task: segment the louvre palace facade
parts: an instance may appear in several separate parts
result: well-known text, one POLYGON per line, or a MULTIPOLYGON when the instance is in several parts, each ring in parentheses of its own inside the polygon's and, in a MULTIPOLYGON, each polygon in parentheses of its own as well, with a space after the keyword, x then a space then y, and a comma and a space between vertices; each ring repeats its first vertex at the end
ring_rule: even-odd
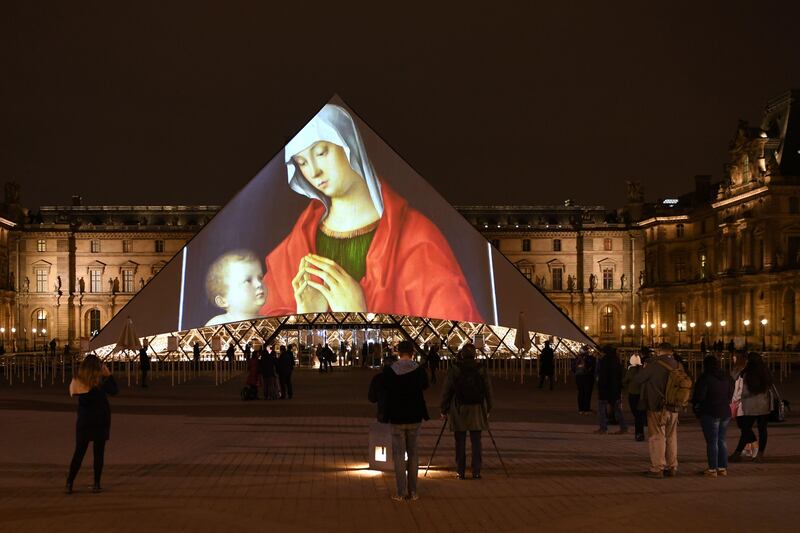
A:
MULTIPOLYGON (((800 343, 800 91, 790 91, 769 102, 760 125, 738 124, 730 146, 730 159, 720 180, 697 175, 694 191, 647 203, 639 182, 628 182, 625 206, 613 210, 566 201, 558 206, 461 206, 457 208, 515 267, 599 343, 638 345, 667 340, 685 347, 698 346, 702 338, 778 348, 800 343)), ((96 332, 144 286, 218 210, 220 206, 87 206, 76 195, 69 204, 28 209, 20 203, 20 185, 8 182, 0 209, 0 335, 7 350, 39 348, 52 339, 72 346, 96 332)))

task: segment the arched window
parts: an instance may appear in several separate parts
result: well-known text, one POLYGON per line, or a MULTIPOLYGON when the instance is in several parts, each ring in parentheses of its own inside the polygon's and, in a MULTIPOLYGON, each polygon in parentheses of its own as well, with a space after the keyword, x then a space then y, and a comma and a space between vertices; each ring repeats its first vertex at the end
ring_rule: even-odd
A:
POLYGON ((676 323, 678 331, 686 331, 687 325, 686 310, 687 308, 686 303, 681 301, 676 304, 676 323))
POLYGON ((615 333, 614 322, 614 310, 612 306, 608 305, 602 308, 602 312, 601 316, 602 320, 602 330, 603 334, 611 334, 615 333))
POLYGON ((100 310, 96 309, 91 309, 88 313, 88 328, 90 336, 95 336, 99 332, 101 325, 101 317, 100 310))
POLYGON ((47 312, 43 309, 39 309, 34 312, 33 328, 36 328, 36 334, 40 336, 45 336, 47 333, 47 312))

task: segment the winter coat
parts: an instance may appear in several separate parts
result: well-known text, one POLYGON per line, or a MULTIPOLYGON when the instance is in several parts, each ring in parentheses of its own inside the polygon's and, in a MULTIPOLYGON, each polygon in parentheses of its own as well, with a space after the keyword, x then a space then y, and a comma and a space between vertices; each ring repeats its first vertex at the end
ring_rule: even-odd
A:
POLYGON ((641 385, 641 391, 639 407, 641 410, 654 411, 662 411, 664 408, 664 401, 666 392, 666 388, 670 372, 658 362, 663 362, 668 365, 671 369, 677 368, 678 362, 671 356, 660 356, 651 358, 645 366, 636 375, 634 382, 641 385))
POLYGON ((295 363, 294 356, 293 352, 287 350, 280 355, 277 361, 277 370, 279 375, 286 376, 292 373, 295 363))
POLYGON ((277 360, 273 353, 265 352, 261 357, 259 361, 260 373, 266 378, 270 378, 276 376, 276 372, 277 360))
POLYGON ((401 359, 388 366, 384 367, 383 374, 383 385, 386 391, 386 419, 393 424, 410 424, 419 423, 429 418, 423 392, 428 386, 428 378, 425 369, 414 361, 401 359))
POLYGON ((491 383, 485 368, 473 359, 466 359, 460 363, 451 365, 445 382, 441 404, 441 412, 448 415, 448 423, 450 431, 484 431, 489 429, 488 418, 492 408, 493 397, 491 383), (469 404, 463 405, 459 403, 457 385, 460 372, 471 371, 476 368, 483 380, 484 400, 481 404, 469 404))
POLYGON ((717 369, 712 372, 704 372, 696 383, 691 401, 695 412, 698 416, 707 415, 713 418, 725 419, 731 416, 730 404, 734 391, 734 382, 729 373, 721 369, 717 369))
POLYGON ((597 365, 598 383, 598 400, 615 402, 620 400, 622 388, 623 368, 617 356, 606 355, 599 360, 597 365))
POLYGON ((108 440, 110 436, 111 410, 107 395, 116 395, 119 389, 113 376, 109 375, 101 381, 100 385, 92 388, 86 392, 78 394, 78 401, 76 431, 77 440, 89 440, 93 441, 108 440))
POLYGON ((628 368, 622 382, 623 389, 628 395, 637 396, 641 394, 641 385, 634 380, 643 367, 640 365, 634 365, 629 367, 628 368))
POLYGON ((555 353, 551 347, 546 347, 541 351, 540 358, 540 363, 539 372, 544 375, 553 375, 555 370, 555 366, 554 361, 555 353))
POLYGON ((579 352, 577 356, 572 361, 572 373, 576 376, 594 376, 595 374, 596 358, 589 353, 579 352))

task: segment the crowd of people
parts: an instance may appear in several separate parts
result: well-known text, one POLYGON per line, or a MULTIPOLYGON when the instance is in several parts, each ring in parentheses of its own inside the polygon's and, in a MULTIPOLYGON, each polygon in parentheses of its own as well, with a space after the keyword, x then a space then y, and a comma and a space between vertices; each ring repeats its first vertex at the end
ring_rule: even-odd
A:
MULTIPOLYGON (((605 346, 597 350, 584 345, 573 358, 571 367, 577 391, 578 414, 592 414, 593 389, 597 387, 597 434, 609 434, 609 424, 618 424, 617 435, 628 434, 625 402, 630 413, 636 441, 647 441, 650 464, 645 476, 652 478, 674 477, 678 471, 678 429, 681 412, 691 410, 698 419, 706 444, 707 466, 699 473, 707 477, 727 476, 729 464, 747 459, 763 462, 766 452, 770 417, 780 417, 784 405, 764 358, 757 352, 735 351, 733 367, 726 372, 717 356, 708 353, 703 360, 702 371, 694 380, 688 373, 688 366, 668 343, 660 343, 654 350, 644 349, 628 357, 627 366, 622 363, 614 346, 605 346), (735 449, 729 454, 727 443, 727 428, 734 419, 740 432, 735 449)), ((396 482, 395 501, 418 499, 417 484, 419 459, 418 438, 421 423, 430 418, 423 391, 436 382, 441 360, 435 344, 421 349, 408 340, 398 343, 396 358, 390 349, 384 352, 383 365, 370 382, 368 399, 377 405, 377 420, 391 425, 392 451, 396 482), (421 364, 415 352, 421 352, 421 364)), ((448 367, 441 393, 440 416, 453 435, 455 450, 455 472, 457 479, 467 479, 467 436, 471 447, 470 478, 482 479, 482 433, 488 431, 493 402, 492 386, 488 370, 478 358, 475 346, 467 343, 448 367)), ((66 492, 70 493, 90 441, 94 451, 94 492, 100 492, 105 443, 109 439, 111 416, 108 396, 117 394, 119 388, 107 367, 92 353, 83 360, 69 387, 70 395, 79 398, 75 450, 69 468, 66 492)), ((245 396, 256 400, 260 386, 264 400, 292 399, 296 347, 275 344, 253 351, 248 344, 243 351, 247 361, 245 396)), ((541 376, 548 377, 551 391, 554 350, 546 342, 540 363, 541 376)), ((326 344, 315 347, 321 372, 327 372, 335 352, 326 344)), ((145 347, 140 353, 143 387, 147 387, 149 357, 145 347)), ((544 387, 545 379, 540 377, 539 388, 544 387)))

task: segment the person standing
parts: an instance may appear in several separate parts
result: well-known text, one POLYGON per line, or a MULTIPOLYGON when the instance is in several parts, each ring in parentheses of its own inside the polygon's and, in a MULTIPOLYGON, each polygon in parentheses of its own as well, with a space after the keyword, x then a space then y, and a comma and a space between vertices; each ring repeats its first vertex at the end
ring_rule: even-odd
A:
POLYGON ((200 350, 199 343, 195 342, 193 346, 193 360, 194 368, 195 372, 199 371, 200 359, 200 350))
POLYGON ((549 378, 549 386, 550 390, 553 390, 553 382, 555 367, 554 361, 555 355, 554 351, 551 347, 550 340, 544 342, 544 347, 540 354, 539 381, 539 389, 543 388, 545 378, 549 378))
POLYGON ((147 347, 143 346, 139 351, 139 359, 141 375, 141 388, 148 388, 147 378, 150 368, 151 359, 147 352, 147 347))
POLYGON ((430 346, 427 359, 427 363, 430 373, 430 384, 437 384, 437 373, 440 367, 440 357, 438 353, 437 347, 435 344, 430 346))
POLYGON ((260 377, 259 366, 259 361, 256 353, 252 353, 250 357, 247 360, 247 366, 248 372, 246 380, 246 385, 250 388, 249 398, 254 400, 258 399, 258 385, 260 377))
POLYGON ((485 368, 477 362, 475 345, 468 343, 461 349, 459 362, 451 366, 448 372, 441 401, 441 418, 448 418, 449 428, 454 433, 457 477, 463 481, 466 474, 466 436, 469 431, 471 447, 471 470, 473 479, 481 479, 482 453, 481 432, 489 429, 488 419, 491 411, 493 398, 491 382, 485 368))
POLYGON ((755 435, 752 429, 755 423, 758 428, 758 451, 752 461, 758 462, 762 461, 766 449, 768 433, 768 418, 772 409, 770 389, 772 385, 772 380, 769 370, 760 355, 754 351, 748 354, 746 365, 740 375, 741 380, 740 397, 733 396, 734 402, 739 401, 742 416, 737 417, 741 420, 740 425, 741 435, 736 448, 729 460, 737 463, 746 444, 755 441, 755 435))
POLYGON ((615 417, 620 426, 616 434, 627 434, 627 426, 621 406, 621 398, 623 371, 615 347, 607 346, 603 349, 602 356, 597 365, 598 381, 598 418, 599 428, 594 433, 603 434, 608 434, 608 414, 609 408, 613 409, 615 417))
POLYGON ((731 410, 730 405, 734 390, 734 382, 731 376, 720 368, 719 360, 711 354, 703 359, 703 372, 696 384, 692 399, 693 410, 700 420, 706 444, 708 467, 701 473, 708 477, 727 476, 728 457, 726 438, 726 430, 731 418, 731 410))
POLYGON ((395 471, 397 492, 391 499, 398 501, 405 499, 417 500, 417 479, 419 460, 417 443, 419 429, 423 421, 429 419, 423 392, 428 386, 426 370, 413 360, 414 348, 412 342, 404 340, 398 344, 399 359, 390 365, 385 366, 383 372, 383 383, 386 395, 386 418, 392 426, 392 453, 395 471))
POLYGON ((277 368, 281 392, 281 399, 292 399, 293 395, 292 374, 295 364, 293 349, 293 345, 291 345, 287 348, 282 346, 277 368))
POLYGON ((230 342, 226 351, 226 357, 228 362, 234 362, 235 350, 233 342, 230 342))
POLYGON ((645 476, 653 478, 671 477, 676 475, 678 466, 677 449, 677 437, 678 413, 667 409, 665 402, 667 385, 671 371, 679 366, 674 358, 672 347, 669 343, 661 342, 656 349, 655 355, 638 373, 634 381, 641 386, 641 405, 645 407, 648 427, 647 434, 651 466, 645 476))
POLYGON ((268 348, 263 348, 259 360, 259 369, 261 376, 264 389, 264 399, 267 400, 275 399, 277 396, 277 392, 274 388, 273 383, 276 372, 275 360, 268 348))
POLYGON ((630 357, 628 367, 623 382, 623 390, 628 394, 628 403, 634 420, 635 432, 635 440, 640 442, 645 440, 644 432, 645 418, 646 420, 645 411, 639 408, 641 393, 641 385, 634 380, 642 368, 641 357, 635 354, 630 357))
POLYGON ((56 350, 57 342, 55 338, 51 339, 51 340, 49 344, 50 348, 50 353, 53 358, 56 354, 56 350))
POLYGON ((104 461, 104 453, 106 442, 110 436, 111 413, 107 395, 117 395, 118 387, 107 366, 94 354, 88 354, 81 363, 76 377, 70 382, 69 389, 70 396, 78 396, 76 432, 76 443, 66 482, 66 494, 72 494, 73 485, 88 447, 89 442, 93 442, 94 474, 94 483, 91 491, 95 493, 101 492, 101 479, 104 461))
POLYGON ((573 360, 572 369, 575 379, 577 390, 578 414, 585 415, 591 413, 591 401, 595 380, 595 369, 596 361, 589 348, 584 345, 580 349, 577 355, 573 360))

